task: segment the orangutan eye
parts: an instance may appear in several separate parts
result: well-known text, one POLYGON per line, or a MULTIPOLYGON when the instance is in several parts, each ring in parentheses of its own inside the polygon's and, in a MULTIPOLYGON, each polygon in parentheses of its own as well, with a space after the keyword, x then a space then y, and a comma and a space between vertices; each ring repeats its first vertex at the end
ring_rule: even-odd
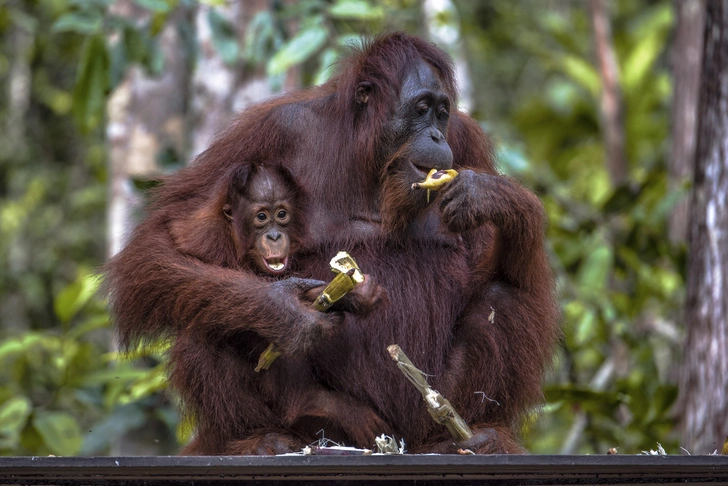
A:
POLYGON ((428 111, 430 107, 429 103, 426 101, 420 101, 416 106, 416 110, 417 114, 422 115, 423 115, 428 112, 428 111))
POLYGON ((267 216, 265 212, 260 212, 256 214, 256 220, 260 222, 264 222, 267 220, 267 216))
POLYGON ((286 219, 288 215, 288 213, 284 210, 280 210, 277 214, 277 218, 280 219, 286 219))

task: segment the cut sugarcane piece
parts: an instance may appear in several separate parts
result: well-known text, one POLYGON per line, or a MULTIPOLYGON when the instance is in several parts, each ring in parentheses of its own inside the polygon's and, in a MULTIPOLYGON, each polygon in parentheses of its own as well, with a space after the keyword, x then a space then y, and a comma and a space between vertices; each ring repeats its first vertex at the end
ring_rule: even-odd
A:
MULTIPOLYGON (((334 278, 319 295, 312 304, 313 308, 319 311, 324 312, 356 286, 364 281, 364 276, 360 270, 355 260, 346 252, 340 251, 330 262, 330 268, 336 274, 334 278)), ((267 370, 275 360, 282 354, 272 342, 260 355, 255 371, 267 370)))
POLYGON ((448 400, 430 386, 426 379, 426 375, 420 370, 414 366, 410 360, 398 345, 394 344, 387 347, 388 352, 399 368, 406 377, 418 390, 422 395, 429 413, 436 422, 445 426, 455 439, 460 442, 471 438, 473 434, 470 428, 457 412, 448 400))

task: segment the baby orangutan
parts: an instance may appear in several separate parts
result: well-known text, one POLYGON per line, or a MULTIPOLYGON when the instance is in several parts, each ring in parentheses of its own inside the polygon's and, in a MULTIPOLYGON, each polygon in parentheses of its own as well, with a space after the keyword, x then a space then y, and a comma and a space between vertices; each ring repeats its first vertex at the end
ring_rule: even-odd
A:
MULTIPOLYGON (((297 450, 306 445, 298 436, 309 437, 322 429, 327 438, 350 444, 373 444, 376 436, 391 429, 374 410, 349 396, 326 388, 317 382, 314 371, 305 355, 280 356, 269 368, 253 373, 254 362, 258 355, 250 352, 232 358, 240 360, 238 372, 241 379, 252 382, 262 404, 270 410, 270 417, 277 417, 282 433, 267 433, 259 437, 229 443, 227 449, 215 453, 236 454, 272 454, 297 450)), ((282 284, 298 285, 302 281, 300 299, 310 305, 327 284, 323 282, 286 276, 294 271, 295 252, 306 233, 304 221, 304 196, 290 172, 283 166, 270 167, 251 165, 233 174, 221 214, 227 222, 241 269, 252 271, 261 277, 275 278, 282 284)), ((345 325, 346 313, 369 314, 384 296, 382 289, 366 275, 365 280, 329 310, 333 326, 345 325)), ((250 349, 261 353, 269 343, 257 336, 246 333, 238 339, 247 341, 245 346, 225 346, 225 352, 234 353, 234 349, 250 349)), ((214 453, 210 447, 195 439, 181 451, 186 455, 214 453)), ((192 397, 187 397, 185 387, 176 387, 185 402, 192 397)), ((204 409, 194 415, 205 415, 204 409)))
POLYGON ((234 176, 230 189, 229 200, 223 207, 223 214, 231 224, 235 243, 239 254, 244 254, 244 261, 259 273, 275 276, 281 275, 287 271, 289 266, 289 256, 296 247, 299 239, 304 233, 303 220, 301 213, 301 193, 287 169, 279 167, 274 171, 251 165, 249 170, 241 171, 234 176))

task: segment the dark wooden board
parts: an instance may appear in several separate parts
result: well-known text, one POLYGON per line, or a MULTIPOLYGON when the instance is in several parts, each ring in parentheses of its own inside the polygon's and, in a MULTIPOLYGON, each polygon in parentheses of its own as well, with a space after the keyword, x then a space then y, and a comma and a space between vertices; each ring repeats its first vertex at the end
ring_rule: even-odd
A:
POLYGON ((431 485, 478 484, 498 485, 625 484, 699 484, 728 485, 728 456, 652 456, 618 455, 590 456, 522 455, 467 456, 456 455, 402 455, 398 456, 350 456, 202 457, 158 456, 150 457, 0 457, 0 484, 42 485, 141 485, 158 486, 175 484, 196 485, 213 484, 220 486, 231 484, 270 485, 275 483, 304 485, 321 484, 332 486, 343 484, 431 485))

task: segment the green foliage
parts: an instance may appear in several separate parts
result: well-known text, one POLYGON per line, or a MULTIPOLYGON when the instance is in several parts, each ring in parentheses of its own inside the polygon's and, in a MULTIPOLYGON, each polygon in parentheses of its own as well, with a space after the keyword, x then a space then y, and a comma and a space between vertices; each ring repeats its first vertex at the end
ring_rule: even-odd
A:
MULTIPOLYGON (((3 34, 0 66, 26 66, 29 79, 27 100, 0 98, 0 119, 13 127, 0 133, 0 253, 4 256, 0 279, 0 312, 3 316, 0 332, 0 455, 45 454, 64 455, 109 453, 126 433, 160 422, 172 436, 177 420, 169 404, 160 397, 161 354, 128 362, 107 354, 112 342, 107 311, 94 297, 98 283, 87 269, 100 266, 105 254, 104 220, 107 194, 103 122, 107 95, 131 62, 154 67, 152 24, 140 29, 107 15, 111 1, 84 1, 36 2, 0 7, 0 30, 3 34), (11 41, 22 35, 30 41, 28 50, 15 49, 11 41), (106 44, 112 33, 120 42, 106 44)), ((25 71, 7 68, 4 74, 17 77, 25 71)))
POLYGON ((240 50, 239 42, 238 42, 234 27, 215 9, 208 10, 208 21, 211 29, 213 45, 224 62, 230 65, 234 65, 238 59, 240 50))
POLYGON ((371 0, 338 0, 333 3, 325 0, 305 0, 284 5, 279 11, 265 11, 258 13, 247 27, 244 59, 253 64, 264 64, 274 87, 279 89, 282 84, 281 76, 293 68, 301 69, 304 84, 319 84, 325 82, 332 74, 332 68, 348 47, 361 41, 361 34, 365 32, 377 32, 383 29, 408 28, 412 31, 418 31, 417 7, 413 2, 401 1, 379 2, 371 0), (290 19, 297 19, 301 24, 294 35, 289 35, 282 26, 290 19))
MULTIPOLYGON (((91 0, 82 2, 69 2, 69 9, 57 18, 52 27, 54 33, 73 33, 85 36, 78 66, 78 71, 73 93, 73 112, 77 124, 83 131, 88 133, 101 125, 104 120, 106 99, 109 92, 121 79, 127 68, 132 64, 140 64, 150 72, 158 74, 162 69, 162 58, 157 48, 155 37, 171 10, 177 4, 177 0, 136 0, 135 3, 151 13, 150 17, 141 27, 132 23, 126 18, 111 14, 109 8, 114 3, 108 0, 91 0)), ((224 50, 230 50, 230 41, 226 44, 218 39, 217 46, 224 50)), ((211 11, 211 23, 213 21, 215 11, 211 11)))
POLYGON ((33 417, 32 422, 32 426, 39 435, 45 445, 52 454, 57 455, 75 455, 79 452, 82 441, 80 429, 76 420, 67 412, 39 410, 33 417))
POLYGON ((78 78, 75 86, 73 98, 74 114, 78 124, 84 131, 89 131, 98 126, 104 118, 106 93, 109 87, 109 60, 104 39, 99 35, 95 35, 86 39, 85 45, 82 54, 78 78))
POLYGON ((319 24, 314 24, 300 31, 275 54, 268 64, 268 75, 278 75, 283 73, 293 66, 302 63, 311 57, 314 53, 318 52, 325 43, 327 39, 328 35, 324 27, 319 24))
POLYGON ((330 6, 328 10, 329 15, 333 18, 340 19, 375 20, 381 20, 384 16, 384 9, 380 6, 372 5, 368 2, 360 0, 338 0, 335 4, 330 6))
POLYGON ((17 6, 0 6, 0 30, 3 34, 0 65, 10 66, 4 78, 28 90, 14 90, 14 97, 0 97, 0 119, 5 123, 0 135, 0 255, 4 256, 0 275, 0 313, 3 317, 2 327, 7 330, 18 330, 50 328, 61 323, 53 308, 53 295, 75 278, 80 268, 98 265, 103 257, 104 247, 103 225, 106 195, 105 147, 102 139, 91 135, 87 138, 78 133, 71 117, 77 62, 87 38, 67 28, 71 20, 61 22, 59 30, 41 28, 62 17, 73 6, 62 2, 32 2, 17 6), (27 47, 15 49, 17 39, 26 39, 27 47))
MULTIPOLYGON (((19 335, 0 336, 0 454, 51 454, 58 455, 95 454, 107 452, 126 432, 143 426, 151 415, 162 413, 163 408, 147 410, 149 398, 166 387, 166 378, 162 364, 149 369, 145 366, 139 367, 132 361, 104 351, 108 344, 108 316, 102 304, 94 298, 98 285, 97 276, 83 274, 57 295, 54 306, 64 327, 53 331, 24 333, 19 335), (114 416, 114 423, 109 422, 109 415, 114 416)), ((162 346, 146 353, 154 353, 159 363, 166 348, 162 346)), ((171 429, 176 425, 176 419, 172 416, 167 419, 171 429)))

